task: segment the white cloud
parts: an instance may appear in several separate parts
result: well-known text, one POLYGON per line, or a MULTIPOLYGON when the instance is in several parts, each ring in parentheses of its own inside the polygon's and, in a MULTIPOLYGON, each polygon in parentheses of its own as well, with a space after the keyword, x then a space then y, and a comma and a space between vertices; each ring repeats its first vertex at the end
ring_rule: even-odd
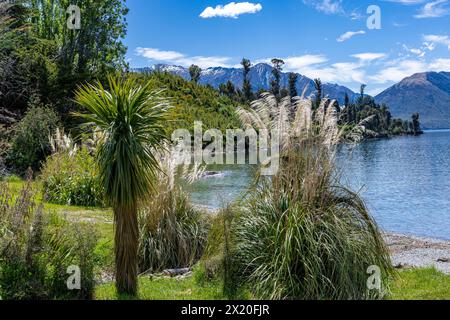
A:
POLYGON ((410 52, 419 56, 420 57, 424 57, 426 53, 420 49, 418 48, 413 48, 409 50, 411 51, 410 52))
POLYGON ((236 19, 239 15, 246 14, 253 14, 258 12, 262 10, 262 5, 258 3, 243 2, 235 3, 237 2, 232 2, 224 6, 222 5, 217 5, 215 8, 211 7, 207 7, 200 15, 201 18, 210 18, 219 17, 232 18, 236 19))
POLYGON ((447 46, 450 51, 450 37, 445 35, 426 35, 423 37, 425 42, 428 46, 429 47, 434 49, 435 44, 439 44, 447 46))
POLYGON ((360 31, 352 32, 354 31, 349 31, 339 36, 337 39, 338 42, 343 42, 348 40, 357 35, 362 35, 366 33, 365 31, 361 30, 360 31))
POLYGON ((322 63, 327 62, 328 60, 325 56, 321 55, 305 55, 301 56, 289 57, 285 59, 284 60, 286 64, 286 68, 293 70, 299 70, 305 67, 322 63))
POLYGON ((436 59, 429 65, 430 70, 435 71, 450 71, 450 59, 440 58, 436 59))
POLYGON ((308 55, 296 57, 290 57, 283 60, 286 62, 285 69, 287 71, 296 72, 311 78, 320 78, 325 82, 350 83, 354 82, 359 83, 366 83, 366 74, 364 67, 368 65, 375 60, 386 57, 385 53, 362 53, 352 55, 350 56, 358 61, 350 62, 339 62, 330 64, 326 64, 329 60, 323 55, 308 55))
POLYGON ((450 10, 448 6, 448 0, 437 0, 437 1, 426 3, 422 9, 421 7, 420 13, 414 16, 416 18, 433 18, 442 17, 447 15, 450 14, 450 10))
POLYGON ((369 52, 367 53, 363 53, 351 55, 351 57, 357 58, 358 59, 363 62, 369 62, 375 60, 381 59, 386 57, 386 54, 384 53, 373 53, 369 52))
POLYGON ((150 48, 142 48, 140 47, 136 49, 136 53, 141 56, 145 57, 149 59, 161 61, 171 61, 179 59, 184 57, 184 55, 180 53, 173 51, 163 51, 158 49, 150 48))
POLYGON ((423 0, 385 0, 385 1, 398 3, 408 5, 423 3, 425 1, 423 0))
POLYGON ((417 60, 407 60, 399 61, 395 60, 397 61, 392 61, 387 64, 384 69, 383 69, 376 74, 369 77, 370 81, 375 83, 382 84, 390 82, 398 82, 407 77, 412 75, 412 74, 426 71, 427 66, 425 62, 417 60))
POLYGON ((423 44, 424 48, 430 51, 433 51, 436 47, 436 45, 434 43, 430 42, 424 42, 423 44))
POLYGON ((305 4, 313 7, 318 11, 322 12, 326 14, 343 14, 344 10, 342 6, 342 0, 303 0, 304 5, 305 4))
POLYGON ((410 48, 406 45, 404 43, 403 48, 403 49, 412 54, 416 55, 421 58, 425 57, 426 53, 425 51, 425 47, 419 48, 410 48))
POLYGON ((450 71, 450 59, 437 58, 429 62, 421 60, 408 59, 402 60, 393 60, 386 63, 385 68, 380 71, 376 74, 369 77, 369 81, 376 84, 385 84, 391 82, 398 82, 409 76, 413 74, 418 73, 433 71, 450 71))
POLYGON ((206 69, 212 67, 232 67, 231 62, 230 64, 231 58, 227 57, 215 56, 188 56, 184 54, 178 52, 172 51, 163 51, 158 49, 152 48, 146 48, 138 47, 136 50, 136 54, 140 56, 144 57, 155 62, 161 62, 183 66, 189 66, 193 64, 197 65, 202 68, 206 69))

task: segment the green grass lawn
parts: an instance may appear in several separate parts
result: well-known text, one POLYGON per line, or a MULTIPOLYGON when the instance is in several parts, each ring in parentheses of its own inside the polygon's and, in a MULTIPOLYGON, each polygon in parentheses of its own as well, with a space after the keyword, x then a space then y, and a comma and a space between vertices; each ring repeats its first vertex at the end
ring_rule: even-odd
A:
MULTIPOLYGON (((139 278, 139 299, 144 300, 224 300, 225 298, 222 292, 222 285, 218 282, 208 283, 203 285, 199 285, 193 276, 185 279, 180 280, 173 278, 169 279, 165 278, 157 278, 151 279, 149 276, 139 278)), ((107 284, 98 286, 95 291, 95 299, 100 300, 114 300, 119 299, 116 292, 114 283, 107 284)), ((120 297, 126 301, 127 297, 120 297)))
MULTIPOLYGON (((386 299, 393 300, 450 300, 450 275, 445 275, 433 269, 413 269, 399 272, 398 278, 391 283, 391 295, 386 299)), ((218 282, 202 285, 198 284, 193 277, 181 280, 164 278, 152 279, 148 277, 140 277, 139 282, 139 299, 148 300, 220 300, 226 299, 222 293, 222 284, 218 282)), ((119 299, 113 283, 98 286, 95 293, 95 298, 101 300, 110 300, 119 299)), ((121 297, 120 299, 128 299, 125 297, 121 297)))
POLYGON ((390 299, 395 300, 450 300, 450 275, 445 275, 434 269, 415 269, 413 270, 407 270, 400 272, 398 279, 392 283, 391 289, 392 293, 390 299))
MULTIPOLYGON (((219 300, 226 299, 222 292, 222 284, 218 282, 202 284, 198 284, 193 276, 182 280, 162 278, 151 278, 146 276, 139 279, 139 299, 162 300, 219 300)), ((396 300, 420 300, 441 299, 450 300, 450 275, 445 275, 433 269, 417 269, 398 272, 398 277, 390 284, 391 294, 387 299, 396 300)), ((84 222, 93 224, 100 234, 100 238, 95 250, 100 260, 100 268, 99 273, 113 273, 113 215, 111 209, 92 208, 58 205, 44 203, 44 209, 66 215, 71 220, 84 222)), ((113 283, 98 285, 95 291, 95 299, 106 300, 118 299, 113 283)), ((10 181, 9 185, 12 190, 19 191, 24 182, 18 181, 10 181)), ((43 199, 38 191, 37 196, 38 200, 43 199)), ((39 183, 34 183, 35 187, 39 190, 39 183)), ((127 297, 120 297, 121 300, 127 297)))

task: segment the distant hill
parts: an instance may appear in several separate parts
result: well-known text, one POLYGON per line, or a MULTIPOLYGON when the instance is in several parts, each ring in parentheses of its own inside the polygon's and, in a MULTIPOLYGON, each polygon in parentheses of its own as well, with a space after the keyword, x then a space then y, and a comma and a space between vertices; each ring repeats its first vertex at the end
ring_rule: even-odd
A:
MULTIPOLYGON (((225 83, 230 80, 237 88, 242 88, 243 80, 243 73, 241 68, 231 68, 216 67, 203 70, 200 80, 200 84, 208 84, 218 89, 220 84, 225 83)), ((253 91, 261 89, 268 90, 272 79, 272 66, 264 63, 260 63, 252 67, 249 76, 253 91)), ((337 99, 341 105, 344 103, 345 92, 347 93, 352 101, 357 95, 353 91, 346 87, 336 84, 324 83, 323 87, 324 95, 332 99, 337 99)), ((134 70, 140 72, 150 72, 155 71, 168 72, 182 77, 188 80, 190 79, 188 68, 177 66, 160 64, 147 68, 139 68, 134 70)), ((296 85, 299 95, 307 86, 306 96, 314 94, 314 84, 313 80, 300 74, 296 85)), ((282 73, 281 82, 282 87, 288 87, 288 73, 282 73)))
POLYGON ((387 89, 374 98, 379 103, 386 103, 394 117, 398 117, 406 119, 410 119, 411 115, 416 112, 420 113, 421 123, 424 128, 434 129, 441 128, 450 128, 450 72, 429 72, 415 74, 403 80, 397 84, 387 89))

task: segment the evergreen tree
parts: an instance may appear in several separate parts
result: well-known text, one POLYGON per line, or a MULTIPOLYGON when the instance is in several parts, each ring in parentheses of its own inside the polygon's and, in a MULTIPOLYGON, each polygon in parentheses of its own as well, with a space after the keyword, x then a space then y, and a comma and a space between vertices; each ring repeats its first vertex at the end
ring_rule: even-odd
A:
POLYGON ((200 79, 201 75, 201 71, 202 71, 200 67, 194 64, 189 67, 189 72, 191 79, 192 82, 197 83, 200 79))
POLYGON ((317 79, 314 79, 314 83, 316 92, 316 95, 314 104, 314 108, 317 109, 319 108, 321 101, 323 93, 323 86, 321 81, 318 77, 317 79))
POLYGON ((368 85, 362 84, 360 88, 360 94, 362 101, 364 98, 365 90, 367 86, 368 85))
POLYGON ((349 105, 349 101, 350 101, 349 97, 347 93, 345 93, 344 103, 345 107, 348 107, 349 105))
POLYGON ((293 72, 289 73, 289 93, 292 98, 298 96, 298 94, 296 86, 298 78, 298 74, 296 73, 291 73, 293 72))
POLYGON ((219 92, 233 99, 235 99, 237 94, 234 84, 229 80, 228 80, 226 84, 220 84, 219 88, 219 92))
POLYGON ((419 118, 420 118, 419 113, 414 113, 412 116, 412 130, 414 135, 417 135, 421 133, 422 132, 421 130, 419 118))
POLYGON ((271 92, 277 97, 279 97, 280 93, 281 85, 281 76, 282 68, 285 63, 282 59, 275 58, 271 61, 273 66, 272 75, 273 79, 271 82, 271 92))
POLYGON ((243 86, 242 90, 244 94, 244 97, 245 101, 250 101, 252 98, 252 91, 251 84, 249 79, 249 75, 251 68, 251 63, 249 59, 243 58, 242 62, 241 60, 241 64, 243 67, 243 86))

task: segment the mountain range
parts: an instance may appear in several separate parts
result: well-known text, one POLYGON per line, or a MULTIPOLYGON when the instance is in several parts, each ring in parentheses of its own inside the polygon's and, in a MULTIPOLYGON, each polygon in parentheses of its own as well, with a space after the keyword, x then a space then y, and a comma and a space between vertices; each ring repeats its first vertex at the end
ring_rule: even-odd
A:
MULTIPOLYGON (((216 88, 230 80, 237 88, 242 88, 243 82, 243 70, 240 68, 232 68, 215 67, 202 70, 199 83, 204 85, 208 84, 216 88)), ((253 66, 250 71, 249 77, 253 92, 261 89, 268 90, 272 79, 272 73, 273 67, 264 63, 260 63, 253 66)), ((323 88, 324 95, 334 99, 338 100, 341 105, 344 102, 346 92, 351 100, 356 98, 357 94, 347 87, 336 84, 324 83, 323 88)), ((150 67, 134 69, 134 71, 143 72, 152 72, 156 71, 163 72, 168 72, 182 77, 187 80, 190 80, 189 70, 185 67, 161 64, 150 67)), ((305 76, 299 74, 296 87, 300 95, 306 87, 305 95, 308 96, 315 93, 315 89, 313 80, 305 76)), ((281 87, 288 87, 289 73, 281 73, 281 87)))
MULTIPOLYGON (((374 97, 377 103, 385 103, 390 109, 393 116, 397 118, 410 119, 413 113, 418 112, 420 115, 422 126, 429 129, 442 128, 450 128, 450 72, 428 72, 415 74, 410 77, 406 78, 374 97)), ((234 68, 214 67, 202 70, 200 84, 210 85, 216 88, 230 80, 236 87, 241 88, 243 81, 243 73, 241 68, 234 68)), ((260 62, 252 67, 249 74, 250 82, 254 91, 262 89, 269 90, 272 77, 272 66, 260 62)), ((344 86, 338 84, 324 83, 323 88, 324 95, 337 100, 342 106, 346 92, 352 102, 359 94, 344 86)), ((188 68, 170 65, 159 64, 151 67, 133 69, 139 72, 168 72, 182 77, 189 81, 190 77, 188 68)), ((306 96, 313 95, 315 91, 313 80, 303 75, 298 74, 297 89, 300 94, 306 88, 306 96)), ((281 87, 288 87, 288 73, 281 73, 281 87)))

